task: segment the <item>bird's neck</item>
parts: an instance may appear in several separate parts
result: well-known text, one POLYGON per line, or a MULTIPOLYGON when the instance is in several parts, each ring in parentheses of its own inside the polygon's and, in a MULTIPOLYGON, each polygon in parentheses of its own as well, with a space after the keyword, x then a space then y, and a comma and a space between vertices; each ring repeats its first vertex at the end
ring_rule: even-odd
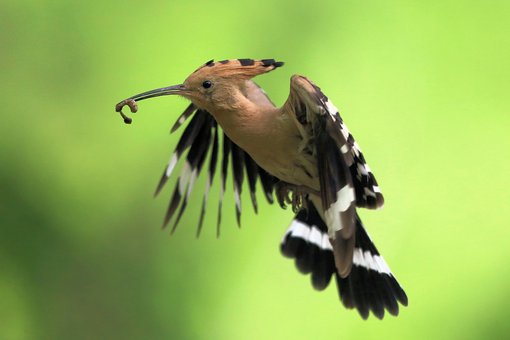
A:
POLYGON ((256 141, 263 138, 275 130, 275 122, 277 122, 276 116, 279 116, 279 110, 274 107, 257 105, 246 98, 242 98, 229 108, 222 108, 211 112, 228 137, 235 143, 241 147, 248 148, 256 141))

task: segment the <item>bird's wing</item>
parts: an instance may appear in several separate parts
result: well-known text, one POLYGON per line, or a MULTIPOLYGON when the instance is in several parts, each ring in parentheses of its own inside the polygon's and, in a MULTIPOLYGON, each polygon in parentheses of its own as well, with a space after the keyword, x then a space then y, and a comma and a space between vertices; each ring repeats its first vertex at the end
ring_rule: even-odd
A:
POLYGON ((349 169, 352 179, 355 191, 356 201, 356 206, 371 209, 381 208, 385 202, 376 180, 367 163, 359 146, 341 118, 338 110, 328 98, 322 92, 319 87, 305 77, 299 76, 293 76, 291 86, 291 96, 294 101, 295 112, 303 117, 296 117, 301 120, 301 123, 311 123, 314 128, 324 130, 331 138, 341 152, 342 159, 349 169))
MULTIPOLYGON (((164 171, 156 190, 155 195, 159 193, 164 186, 176 167, 180 159, 187 153, 164 219, 164 227, 168 224, 172 218, 177 213, 171 232, 175 230, 184 211, 196 180, 200 174, 210 152, 209 161, 207 168, 207 176, 201 211, 197 231, 197 237, 201 233, 209 193, 213 183, 217 168, 220 167, 221 182, 217 222, 217 234, 219 235, 221 219, 223 197, 225 192, 229 165, 231 163, 233 178, 233 183, 236 215, 238 225, 240 225, 241 207, 241 195, 246 171, 248 187, 255 212, 257 212, 256 190, 258 181, 260 181, 268 203, 273 203, 273 188, 277 179, 258 166, 252 158, 225 135, 210 113, 202 109, 197 108, 194 104, 190 104, 180 116, 170 131, 174 132, 190 118, 164 171)), ((258 100, 266 103, 271 103, 265 94, 251 79, 248 88, 253 101, 258 100)))
POLYGON ((384 201, 374 176, 370 170, 358 145, 344 123, 335 107, 316 85, 305 77, 297 76, 292 76, 290 96, 284 107, 285 111, 294 113, 296 121, 305 138, 311 141, 317 160, 321 193, 320 203, 315 204, 321 208, 324 219, 327 224, 335 253, 336 264, 341 276, 348 276, 352 263, 352 254, 354 246, 356 207, 364 207, 373 209, 382 207, 384 201))
POLYGON ((385 202, 376 180, 367 163, 359 146, 341 118, 338 110, 333 104, 322 92, 319 87, 305 77, 299 76, 293 76, 291 82, 291 93, 286 105, 290 105, 298 121, 303 125, 316 137, 322 132, 326 132, 329 137, 329 141, 335 144, 341 152, 341 158, 348 167, 352 180, 355 192, 356 202, 356 206, 371 209, 381 208, 385 202))

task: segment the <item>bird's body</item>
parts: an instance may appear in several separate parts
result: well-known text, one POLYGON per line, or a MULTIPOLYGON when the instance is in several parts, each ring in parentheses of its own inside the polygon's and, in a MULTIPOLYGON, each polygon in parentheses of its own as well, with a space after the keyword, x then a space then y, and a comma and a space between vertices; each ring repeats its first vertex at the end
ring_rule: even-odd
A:
POLYGON ((256 162, 260 166, 270 174, 287 183, 310 187, 319 192, 319 185, 318 176, 307 175, 305 172, 316 173, 316 163, 314 157, 307 155, 303 147, 303 139, 295 123, 295 119, 283 108, 277 109, 273 107, 246 114, 246 110, 234 119, 226 119, 226 122, 222 123, 221 114, 211 113, 222 127, 227 136, 236 144, 248 153, 256 162), (242 124, 248 120, 251 124, 242 124))
POLYGON ((324 290, 333 274, 337 279, 340 296, 345 306, 351 308, 356 307, 363 317, 367 317, 370 310, 381 319, 386 309, 395 316, 398 312, 398 301, 406 306, 407 298, 366 233, 356 212, 356 207, 379 208, 383 203, 383 197, 359 147, 343 122, 336 108, 314 83, 302 76, 295 75, 291 79, 290 96, 281 108, 275 107, 260 87, 251 80, 255 76, 272 70, 284 64, 271 59, 263 60, 238 59, 207 63, 187 78, 184 84, 142 93, 117 104, 117 112, 126 104, 136 111, 135 101, 167 94, 177 94, 190 99, 192 103, 181 116, 172 130, 177 129, 188 117, 193 116, 166 168, 157 190, 161 189, 185 150, 189 148, 185 163, 165 218, 165 225, 177 210, 178 204, 182 202, 173 231, 185 208, 193 185, 204 164, 209 149, 211 149, 207 184, 199 227, 200 231, 203 220, 208 193, 214 177, 219 151, 219 125, 223 131, 222 187, 220 201, 220 212, 230 154, 232 162, 238 224, 241 211, 241 190, 246 171, 253 204, 256 211, 255 184, 259 178, 270 204, 274 190, 281 205, 291 202, 297 214, 282 242, 282 253, 295 259, 298 267, 303 273, 311 272, 313 287, 324 290))
POLYGON ((289 180, 283 177, 291 175, 288 170, 292 168, 293 159, 296 155, 289 157, 289 152, 296 153, 296 147, 298 139, 295 130, 289 117, 273 107, 266 110, 254 111, 255 112, 244 111, 234 118, 224 113, 211 113, 220 125, 227 136, 237 145, 247 152, 255 161, 260 166, 272 175, 287 181, 289 180), (289 139, 284 136, 291 135, 296 137, 289 139), (249 120, 250 124, 243 124, 249 120), (227 119, 221 119, 226 116, 227 119))

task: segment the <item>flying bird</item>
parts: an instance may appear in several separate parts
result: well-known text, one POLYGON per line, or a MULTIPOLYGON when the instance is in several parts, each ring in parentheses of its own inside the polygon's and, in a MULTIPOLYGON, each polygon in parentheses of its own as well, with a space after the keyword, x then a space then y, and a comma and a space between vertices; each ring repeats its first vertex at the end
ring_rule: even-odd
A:
POLYGON ((296 214, 284 236, 280 246, 283 255, 294 259, 298 270, 306 274, 310 273, 312 286, 318 290, 326 289, 334 275, 340 299, 346 308, 356 308, 364 320, 371 312, 381 320, 386 312, 398 316, 399 304, 406 306, 408 302, 406 295, 368 235, 357 213, 358 208, 379 209, 385 201, 374 176, 367 164, 359 146, 343 121, 336 107, 313 82, 304 76, 292 75, 290 82, 290 94, 283 106, 278 109, 252 78, 283 66, 283 62, 272 60, 233 59, 216 62, 211 60, 189 75, 183 83, 138 94, 118 103, 116 109, 128 124, 132 120, 121 111, 127 104, 133 113, 137 111, 137 102, 152 97, 168 95, 179 95, 191 101, 171 129, 173 133, 189 120, 165 169, 156 190, 156 196, 170 177, 181 159, 185 159, 164 219, 165 227, 175 215, 173 233, 185 209, 196 180, 205 166, 207 177, 197 231, 197 237, 202 229, 209 192, 219 167, 220 193, 216 227, 219 235, 223 199, 230 161, 232 168, 236 217, 239 225, 242 210, 241 193, 246 177, 253 207, 257 213, 256 191, 259 182, 269 204, 274 202, 273 196, 282 207, 290 205, 296 214))

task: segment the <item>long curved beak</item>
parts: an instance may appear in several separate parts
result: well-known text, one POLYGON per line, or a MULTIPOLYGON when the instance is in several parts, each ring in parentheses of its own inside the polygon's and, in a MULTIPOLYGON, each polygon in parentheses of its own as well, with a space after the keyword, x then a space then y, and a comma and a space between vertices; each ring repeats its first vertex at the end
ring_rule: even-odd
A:
POLYGON ((166 95, 176 95, 180 94, 184 91, 184 87, 183 83, 178 85, 170 86, 152 90, 138 94, 129 98, 133 100, 138 101, 154 97, 166 95))
POLYGON ((135 95, 124 100, 118 103, 115 107, 116 112, 119 112, 123 119, 126 124, 130 124, 132 121, 132 119, 128 117, 122 112, 122 108, 127 105, 130 109, 132 113, 137 112, 138 108, 136 102, 146 99, 159 96, 170 95, 177 95, 181 94, 186 90, 183 84, 178 85, 170 86, 152 90, 135 95))

